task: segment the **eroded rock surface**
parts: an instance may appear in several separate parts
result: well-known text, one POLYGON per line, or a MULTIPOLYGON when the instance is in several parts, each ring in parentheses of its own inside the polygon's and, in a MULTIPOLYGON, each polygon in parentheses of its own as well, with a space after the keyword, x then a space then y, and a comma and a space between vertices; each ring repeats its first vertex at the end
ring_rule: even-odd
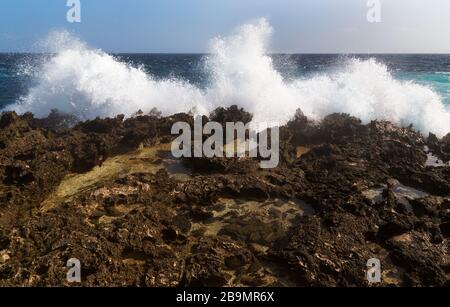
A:
MULTIPOLYGON (((448 136, 440 140, 433 135, 425 138, 411 128, 399 128, 387 122, 374 122, 364 125, 358 119, 342 114, 332 114, 319 123, 311 122, 300 112, 280 130, 280 165, 273 169, 260 169, 257 159, 219 158, 178 160, 170 157, 171 127, 175 121, 194 122, 190 114, 179 114, 169 117, 141 114, 132 118, 97 119, 73 125, 73 119, 52 113, 48 119, 36 119, 30 114, 19 116, 11 111, 0 116, 0 285, 53 286, 59 285, 74 286, 66 281, 66 261, 77 257, 82 263, 82 286, 367 286, 366 263, 369 258, 380 258, 382 266, 382 286, 448 286, 450 274, 449 238, 450 234, 450 167, 448 163, 448 136), (443 163, 437 167, 427 162, 431 154, 443 163)), ((251 115, 236 107, 215 110, 210 118, 219 121, 250 121, 251 115)))

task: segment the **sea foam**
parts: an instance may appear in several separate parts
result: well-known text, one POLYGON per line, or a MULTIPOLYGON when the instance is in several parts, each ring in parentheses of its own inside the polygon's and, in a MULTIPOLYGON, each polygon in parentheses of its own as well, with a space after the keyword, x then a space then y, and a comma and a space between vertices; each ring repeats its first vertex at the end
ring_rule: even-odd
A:
POLYGON ((201 89, 184 80, 175 78, 160 80, 145 72, 142 68, 123 62, 104 52, 90 47, 65 31, 52 33, 48 39, 47 50, 54 54, 38 68, 34 86, 15 104, 7 108, 21 113, 30 111, 41 117, 48 115, 51 109, 58 109, 63 112, 74 113, 82 119, 111 116, 122 114, 130 116, 138 110, 147 112, 156 107, 165 115, 190 111, 199 114, 207 114, 216 107, 236 104, 253 113, 255 122, 277 122, 282 124, 288 121, 299 107, 308 117, 318 120, 333 112, 345 112, 360 118, 365 122, 376 119, 388 120, 400 125, 414 124, 415 128, 425 133, 432 132, 442 136, 450 131, 450 110, 444 105, 440 96, 430 88, 413 82, 396 80, 385 65, 374 60, 346 59, 338 69, 308 77, 286 81, 280 72, 275 69, 271 58, 268 54, 273 29, 265 19, 261 18, 238 27, 229 36, 216 38, 211 41, 209 54, 204 60, 206 69, 211 79, 206 89, 201 89))

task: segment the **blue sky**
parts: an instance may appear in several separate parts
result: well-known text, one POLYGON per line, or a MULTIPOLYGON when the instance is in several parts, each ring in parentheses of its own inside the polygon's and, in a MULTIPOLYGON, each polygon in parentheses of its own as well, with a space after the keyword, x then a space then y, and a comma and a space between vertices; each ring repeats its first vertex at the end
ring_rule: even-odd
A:
POLYGON ((65 29, 73 32, 91 45, 110 52, 207 52, 208 41, 218 35, 226 35, 237 25, 258 17, 266 17, 275 29, 271 51, 276 52, 303 53, 336 53, 365 52, 380 53, 386 52, 399 53, 450 53, 450 0, 380 0, 382 7, 382 23, 368 23, 366 19, 367 8, 366 4, 367 0, 81 0, 82 8, 82 22, 71 24, 66 21, 66 0, 0 0, 0 52, 17 52, 36 51, 36 42, 43 38, 52 30, 65 29))

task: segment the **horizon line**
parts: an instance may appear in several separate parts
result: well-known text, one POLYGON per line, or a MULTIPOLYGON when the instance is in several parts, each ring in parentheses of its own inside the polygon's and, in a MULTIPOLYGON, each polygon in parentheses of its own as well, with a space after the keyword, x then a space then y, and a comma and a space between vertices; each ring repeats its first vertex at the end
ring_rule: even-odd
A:
MULTIPOLYGON (((450 52, 269 52, 268 55, 450 55, 450 52)), ((148 55, 210 55, 214 53, 206 52, 110 52, 104 51, 105 53, 110 54, 114 54, 121 55, 119 54, 148 55)), ((54 54, 57 52, 34 52, 32 51, 28 52, 4 51, 0 51, 0 55, 9 54, 54 54)))

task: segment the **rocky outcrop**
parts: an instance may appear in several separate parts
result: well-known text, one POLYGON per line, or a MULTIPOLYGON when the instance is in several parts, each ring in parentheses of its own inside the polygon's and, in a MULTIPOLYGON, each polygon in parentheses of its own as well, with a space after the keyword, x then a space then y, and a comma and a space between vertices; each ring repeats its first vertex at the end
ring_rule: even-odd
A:
MULTIPOLYGON (((175 121, 194 122, 190 114, 182 114, 166 117, 139 114, 132 118, 97 119, 73 125, 72 120, 54 113, 47 119, 36 119, 30 114, 3 113, 0 119, 0 285, 52 286, 69 284, 66 280, 66 260, 75 257, 82 261, 82 286, 369 286, 365 275, 367 259, 378 258, 382 265, 382 283, 371 286, 448 286, 450 269, 449 241, 450 231, 450 167, 444 164, 438 167, 427 166, 426 146, 443 161, 449 151, 446 137, 440 140, 432 135, 425 138, 410 127, 402 128, 378 120, 364 125, 356 118, 343 114, 332 114, 319 123, 309 121, 299 110, 294 118, 280 129, 280 165, 273 169, 260 169, 257 159, 169 159, 166 151, 145 156, 140 150, 171 142, 170 128, 175 121), (114 176, 103 177, 91 172, 111 167, 114 176), (68 181, 76 185, 83 180, 83 186, 71 194, 67 192, 68 181), (67 197, 52 197, 61 189, 67 197), (125 168, 115 169, 119 163, 127 163, 125 168), (53 206, 46 206, 50 197, 53 206)), ((215 110, 210 118, 218 121, 251 120, 251 115, 236 107, 215 110)))

